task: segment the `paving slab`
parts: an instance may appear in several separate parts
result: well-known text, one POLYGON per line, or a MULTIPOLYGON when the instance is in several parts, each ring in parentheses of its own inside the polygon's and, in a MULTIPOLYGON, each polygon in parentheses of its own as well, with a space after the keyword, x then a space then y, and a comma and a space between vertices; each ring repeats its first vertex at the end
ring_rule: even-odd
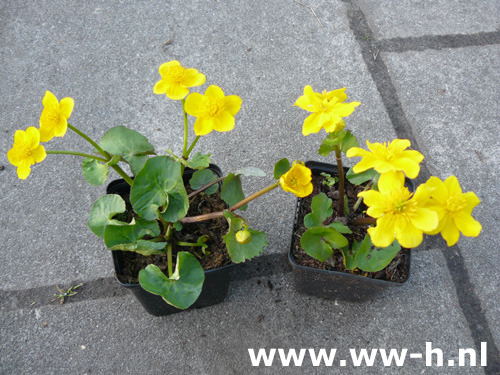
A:
MULTIPOLYGON (((3 270, 0 280, 5 291, 110 276, 112 268, 109 252, 85 226, 91 205, 104 191, 104 187, 91 187, 82 177, 78 158, 51 155, 42 163, 33 167, 33 172, 26 181, 17 180, 15 168, 8 163, 5 152, 12 146, 14 130, 38 125, 44 92, 49 89, 60 99, 66 96, 74 97, 75 106, 70 122, 96 140, 112 126, 126 125, 146 135, 161 153, 168 148, 180 152, 183 132, 180 103, 167 100, 165 96, 154 95, 152 89, 159 76, 157 69, 161 63, 175 59, 206 74, 207 84, 218 84, 229 94, 238 94, 244 101, 233 132, 208 135, 200 140, 196 150, 213 153, 213 160, 226 172, 247 166, 258 166, 269 174, 266 179, 250 179, 251 185, 245 185, 246 192, 251 193, 272 183, 273 164, 282 158, 309 160, 322 159, 316 153, 325 133, 305 137, 300 133, 306 113, 293 105, 307 83, 318 91, 347 87, 350 98, 363 103, 348 120, 348 126, 364 138, 383 140, 393 138, 394 132, 375 86, 371 80, 349 27, 345 3, 321 1, 306 4, 292 1, 276 2, 257 1, 213 2, 192 1, 187 3, 154 1, 147 5, 117 0, 103 3, 55 4, 51 2, 38 2, 36 12, 25 11, 31 7, 29 2, 6 2, 2 8, 2 50, 0 105, 1 112, 0 163, 6 167, 0 174, 1 203, 0 263, 3 270)), ((288 247, 288 233, 293 221, 295 196, 281 191, 274 191, 251 206, 246 217, 259 229, 268 231, 270 244, 266 253, 284 253, 288 247)), ((51 141, 46 149, 93 150, 69 131, 64 138, 51 141)), ((109 179, 117 178, 116 173, 112 172, 109 179)))
MULTIPOLYGON (((368 368, 352 366, 349 349, 408 349, 408 353, 425 352, 425 343, 431 340, 433 347, 443 350, 445 365, 450 358, 458 364, 458 349, 475 348, 466 322, 458 306, 457 297, 442 255, 439 249, 413 252, 414 266, 412 276, 407 285, 395 289, 373 301, 361 304, 324 300, 298 294, 293 290, 290 272, 232 283, 227 300, 219 305, 163 317, 153 317, 146 314, 132 295, 72 303, 56 304, 2 312, 0 373, 56 374, 163 373, 196 374, 323 374, 327 371, 333 374, 365 374, 368 368), (292 348, 337 349, 338 353, 332 367, 315 367, 307 356, 301 367, 281 367, 278 354, 273 366, 252 366, 248 348, 281 348, 287 350, 292 348), (340 368, 339 359, 347 360, 347 366, 340 368)), ((370 369, 370 374, 425 374, 429 373, 454 374, 458 373, 484 374, 482 367, 426 367, 424 359, 406 359, 403 367, 384 367, 379 358, 370 369)))
POLYGON ((498 31, 500 24, 500 3, 495 1, 451 0, 423 1, 415 0, 407 0, 375 2, 367 0, 358 0, 359 5, 367 16, 368 21, 377 39, 394 38, 408 38, 432 35, 463 34, 470 34, 484 32, 493 32, 498 31))
POLYGON ((458 243, 472 282, 478 294, 497 343, 500 343, 500 301, 497 296, 500 285, 500 271, 487 265, 500 263, 500 251, 498 247, 497 223, 500 217, 497 209, 499 201, 497 183, 499 176, 500 158, 496 150, 500 150, 500 140, 498 136, 500 116, 496 108, 500 90, 500 76, 497 71, 500 66, 500 51, 496 45, 420 52, 387 53, 383 55, 406 114, 418 141, 418 146, 428 160, 427 165, 431 173, 443 179, 451 175, 457 176, 464 191, 474 191, 483 202, 474 210, 474 216, 483 224, 483 231, 478 238, 462 238, 458 243))

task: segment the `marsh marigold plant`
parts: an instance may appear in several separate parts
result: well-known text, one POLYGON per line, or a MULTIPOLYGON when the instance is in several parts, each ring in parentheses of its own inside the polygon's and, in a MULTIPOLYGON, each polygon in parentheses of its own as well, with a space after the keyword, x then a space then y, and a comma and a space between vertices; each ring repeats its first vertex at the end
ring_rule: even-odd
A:
POLYGON ((473 192, 463 193, 456 177, 452 176, 443 181, 436 177, 432 177, 413 192, 408 189, 405 178, 415 179, 419 174, 424 156, 416 150, 411 149, 411 142, 406 139, 396 139, 390 142, 376 143, 366 142, 368 150, 359 147, 357 139, 345 126, 344 118, 351 115, 360 102, 346 102, 347 96, 344 89, 330 91, 314 92, 310 85, 306 85, 302 96, 297 99, 295 105, 311 114, 304 120, 302 134, 308 135, 324 129, 327 134, 318 150, 319 155, 328 156, 334 152, 338 172, 338 182, 327 175, 325 183, 336 185, 338 202, 334 213, 332 199, 322 193, 312 198, 311 213, 305 216, 304 223, 307 230, 302 236, 301 243, 304 252, 323 263, 337 252, 342 252, 345 269, 376 272, 386 267, 403 247, 414 248, 421 244, 425 235, 441 234, 449 246, 455 245, 461 233, 466 236, 477 237, 481 231, 481 224, 472 217, 472 210, 481 202, 473 192), (349 204, 345 189, 346 179, 352 186, 360 185, 362 190, 353 204, 349 204), (345 237, 359 227, 366 227, 366 236, 361 242, 345 237), (350 158, 361 157, 359 161, 345 174, 343 169, 342 154, 350 158))
MULTIPOLYGON (((210 153, 193 152, 200 138, 214 131, 227 132, 234 130, 242 102, 238 95, 226 95, 220 86, 210 85, 203 94, 196 92, 190 93, 190 89, 205 84, 207 77, 196 69, 183 67, 178 60, 163 63, 159 68, 161 78, 151 90, 181 104, 184 135, 181 154, 177 155, 171 150, 166 150, 166 155, 160 155, 144 135, 123 126, 117 126, 107 130, 98 143, 81 130, 68 123, 74 107, 73 98, 58 99, 48 90, 42 100, 43 109, 40 118, 40 128, 30 127, 25 131, 17 130, 14 136, 14 144, 7 154, 10 163, 17 168, 18 178, 25 179, 29 176, 32 166, 55 154, 79 156, 83 158, 81 166, 84 178, 92 185, 103 185, 107 180, 110 170, 117 172, 130 187, 129 206, 121 195, 113 194, 102 195, 92 206, 87 224, 91 231, 102 239, 109 250, 132 251, 144 257, 159 255, 167 261, 163 271, 157 264, 150 264, 135 275, 144 289, 153 294, 160 295, 167 303, 180 309, 186 309, 196 301, 202 290, 205 274, 199 259, 212 256, 207 248, 214 243, 211 236, 203 235, 193 241, 185 241, 181 232, 184 225, 216 219, 227 220, 227 233, 220 238, 232 263, 240 263, 260 255, 268 244, 266 233, 252 229, 242 213, 253 200, 280 186, 286 191, 302 197, 312 192, 311 173, 304 165, 291 166, 287 159, 279 160, 274 169, 274 183, 246 197, 242 187, 242 179, 246 176, 265 177, 266 173, 258 168, 245 166, 225 176, 217 176, 210 167, 210 153), (89 143, 89 152, 61 150, 46 150, 40 142, 48 142, 55 137, 64 137, 69 129, 89 143), (198 196, 207 197, 214 194, 218 194, 214 199, 226 210, 188 216, 190 205, 198 196), (189 179, 185 181, 187 167, 191 169, 189 179), (132 176, 124 171, 123 165, 127 166, 132 176), (190 127, 190 116, 194 118, 194 125, 190 127)), ((217 264, 218 258, 207 261, 217 264)), ((145 258, 149 262, 153 262, 153 258, 145 258)))

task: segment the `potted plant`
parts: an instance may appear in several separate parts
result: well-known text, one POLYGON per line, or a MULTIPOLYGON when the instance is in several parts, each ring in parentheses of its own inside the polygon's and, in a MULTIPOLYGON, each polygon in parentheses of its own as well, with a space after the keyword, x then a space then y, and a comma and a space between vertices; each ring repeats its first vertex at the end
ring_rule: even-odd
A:
POLYGON ((479 235, 482 226, 471 215, 473 208, 481 202, 473 192, 463 193, 457 178, 453 175, 443 181, 433 176, 425 183, 415 188, 413 181, 420 172, 420 163, 424 157, 420 152, 410 149, 410 140, 396 139, 388 143, 371 143, 367 141, 368 151, 358 147, 357 139, 345 126, 344 118, 349 116, 361 102, 348 103, 345 88, 328 92, 317 93, 309 86, 305 86, 303 95, 298 98, 295 105, 311 113, 304 121, 302 133, 306 136, 324 129, 327 134, 318 151, 321 156, 335 155, 336 164, 305 162, 313 171, 314 191, 311 196, 298 201, 289 258, 293 271, 295 288, 300 292, 325 298, 361 302, 368 300, 389 287, 400 285, 407 281, 410 275, 411 249, 422 244, 424 234, 433 235, 440 233, 450 247, 457 242, 460 234, 475 237, 479 235), (349 157, 362 157, 360 161, 350 169, 342 167, 342 153, 349 157))
MULTIPOLYGON (((251 229, 247 220, 234 211, 244 211, 249 202, 279 186, 300 196, 305 194, 295 179, 287 186, 287 180, 277 173, 285 164, 282 160, 276 165, 275 176, 278 181, 246 198, 242 189, 242 176, 266 176, 259 168, 245 167, 224 176, 217 166, 210 164, 210 154, 192 153, 199 139, 213 131, 228 132, 235 127, 235 116, 240 109, 242 101, 237 95, 226 96, 222 89, 214 85, 209 86, 204 93, 190 93, 190 88, 204 85, 207 78, 196 69, 185 68, 176 60, 160 65, 161 80, 154 86, 154 94, 164 94, 170 99, 181 102, 184 128, 182 155, 178 156, 166 149, 166 155, 159 155, 145 136, 134 130, 121 126, 110 128, 98 143, 68 122, 74 106, 73 98, 64 98, 60 101, 48 90, 44 96, 39 128, 33 127, 15 132, 13 148, 8 151, 8 160, 16 167, 19 179, 26 179, 31 171, 31 166, 44 160, 48 154, 65 154, 81 156, 83 176, 92 186, 106 183, 110 167, 123 178, 108 184, 107 193, 95 202, 90 211, 88 226, 112 251, 118 281, 131 289, 147 311, 154 315, 165 315, 192 307, 202 307, 223 301, 227 291, 231 274, 231 264, 243 262, 259 255, 267 244, 267 234, 251 229), (63 137, 68 129, 84 138, 92 147, 91 152, 47 150, 42 144, 56 137, 63 137), (190 144, 188 115, 196 118, 193 127, 196 137, 190 144), (124 171, 123 164, 129 168, 132 176, 124 171)), ((289 176, 308 169, 299 164, 286 170, 289 176)), ((310 170, 301 183, 312 191, 310 170)))

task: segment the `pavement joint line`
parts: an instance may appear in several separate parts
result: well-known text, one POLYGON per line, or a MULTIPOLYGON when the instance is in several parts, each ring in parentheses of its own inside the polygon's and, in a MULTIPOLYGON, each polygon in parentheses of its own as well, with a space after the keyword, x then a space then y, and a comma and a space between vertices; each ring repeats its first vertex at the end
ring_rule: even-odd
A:
POLYGON ((387 52, 395 52, 422 51, 428 49, 438 50, 452 48, 459 48, 500 44, 500 31, 493 32, 483 32, 472 34, 460 34, 438 35, 429 35, 417 37, 409 37, 401 38, 401 37, 386 39, 381 39, 376 42, 376 46, 380 51, 387 52))
MULTIPOLYGON (((395 87, 382 57, 373 54, 372 49, 377 42, 363 12, 355 0, 344 0, 348 5, 347 15, 349 20, 350 27, 361 48, 363 58, 381 97, 394 129, 399 138, 406 138, 419 148, 418 143, 404 112, 395 87)), ((481 306, 481 302, 470 279, 469 273, 464 262, 460 247, 456 245, 449 249, 440 246, 453 281, 461 310, 469 326, 470 331, 477 350, 479 351, 481 342, 488 342, 488 367, 484 369, 486 375, 498 375, 500 371, 500 352, 496 345, 484 311, 481 306)), ((423 164, 417 183, 426 181, 430 174, 425 164, 423 164)), ((497 41, 500 36, 500 33, 492 33, 497 41)), ((404 38, 411 42, 420 38, 404 38)), ((471 40, 478 39, 474 34, 471 40)))
MULTIPOLYGON (((59 303, 54 300, 54 296, 58 291, 57 287, 67 288, 79 284, 83 284, 77 291, 76 295, 66 298, 64 304, 100 299, 126 296, 129 292, 126 288, 120 285, 114 277, 106 277, 88 281, 75 280, 61 284, 47 285, 21 290, 0 290, 0 313, 3 312, 24 309, 34 309, 53 304, 59 303)), ((283 254, 270 254, 261 256, 247 263, 243 263, 237 264, 232 276, 231 281, 243 281, 258 277, 264 277, 286 272, 291 272, 291 268, 288 262, 288 258, 283 254)))

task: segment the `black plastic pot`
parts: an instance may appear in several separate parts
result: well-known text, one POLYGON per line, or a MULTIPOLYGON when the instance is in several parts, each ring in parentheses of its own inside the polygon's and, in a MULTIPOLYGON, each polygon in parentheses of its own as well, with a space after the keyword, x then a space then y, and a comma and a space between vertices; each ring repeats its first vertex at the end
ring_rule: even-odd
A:
MULTIPOLYGON (((223 302, 227 294, 234 266, 234 263, 220 268, 205 271, 205 281, 200 296, 190 308, 200 308, 214 305, 223 302)), ((152 294, 143 289, 139 284, 122 283, 115 275, 116 280, 124 287, 132 291, 147 312, 155 316, 159 316, 168 315, 184 311, 166 303, 161 296, 152 294)), ((117 194, 127 196, 130 192, 130 186, 122 179, 111 182, 107 188, 107 194, 117 194)), ((123 251, 115 250, 112 254, 116 274, 122 274, 121 270, 125 267, 124 262, 123 251)), ((194 172, 192 169, 186 168, 183 177, 186 184, 189 180, 194 172)), ((218 166, 211 164, 208 169, 212 170, 215 174, 221 177, 222 173, 218 166)))
MULTIPOLYGON (((309 267, 298 264, 293 255, 293 248, 296 241, 293 235, 289 251, 289 259, 292 269, 294 288, 301 293, 331 300, 340 300, 352 302, 366 302, 389 288, 402 286, 408 281, 409 277, 401 283, 371 278, 338 271, 326 270, 309 267)), ((312 161, 307 161, 306 166, 312 170, 313 175, 319 175, 323 172, 334 176, 338 175, 338 169, 336 165, 312 161)), ((294 234, 299 225, 298 220, 300 216, 302 207, 302 199, 298 198, 297 202, 293 232, 294 234)), ((403 250, 405 264, 409 267, 408 276, 411 270, 411 250, 403 250)), ((414 184, 412 180, 406 179, 405 184, 411 191, 415 190, 414 184)), ((344 168, 345 174, 349 168, 344 168)))

